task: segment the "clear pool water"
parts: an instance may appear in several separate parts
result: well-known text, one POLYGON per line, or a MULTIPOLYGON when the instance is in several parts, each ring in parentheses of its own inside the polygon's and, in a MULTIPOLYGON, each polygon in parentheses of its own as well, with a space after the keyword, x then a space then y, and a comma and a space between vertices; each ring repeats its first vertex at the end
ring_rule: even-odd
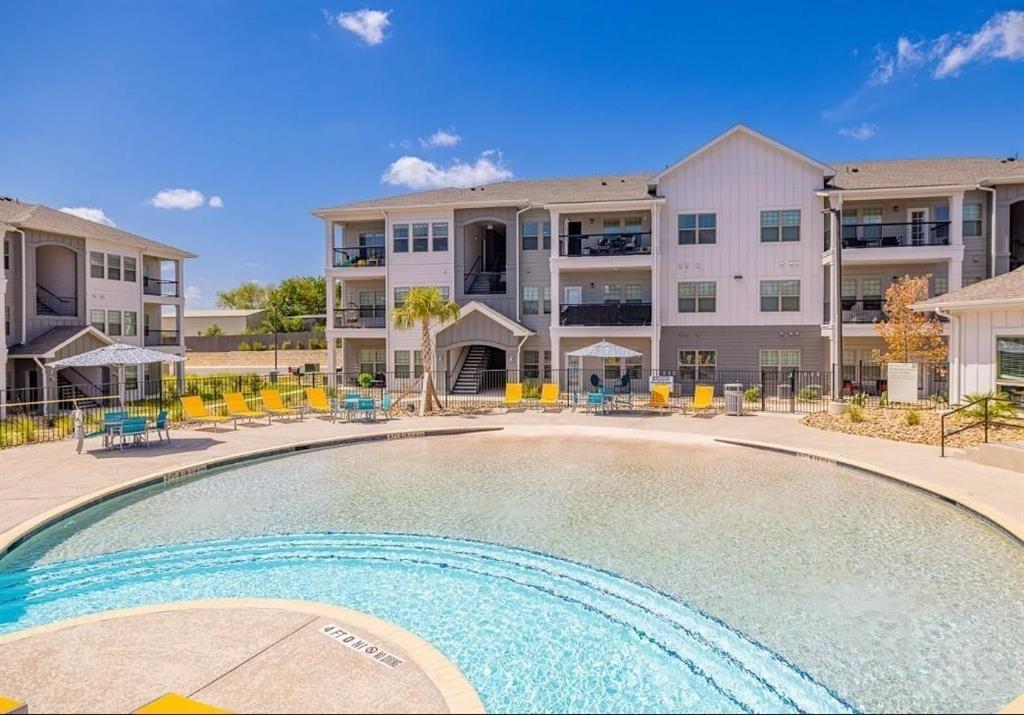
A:
POLYGON ((392 620, 431 640, 467 674, 491 711, 532 710, 860 710, 993 711, 1024 690, 1024 549, 997 529, 960 509, 898 485, 830 465, 738 448, 592 440, 522 439, 507 435, 475 435, 350 446, 234 468, 206 478, 146 490, 88 510, 33 538, 0 563, 3 631, 104 609, 165 600, 239 596, 306 598, 344 604, 392 620))

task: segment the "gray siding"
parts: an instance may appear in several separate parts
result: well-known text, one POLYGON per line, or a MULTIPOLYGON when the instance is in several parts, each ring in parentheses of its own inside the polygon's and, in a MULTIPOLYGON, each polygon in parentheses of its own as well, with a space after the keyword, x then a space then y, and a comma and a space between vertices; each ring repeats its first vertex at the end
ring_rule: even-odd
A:
POLYGON ((517 348, 519 341, 509 330, 479 312, 472 312, 437 334, 436 343, 438 351, 455 346, 470 344, 490 344, 508 350, 517 348))
POLYGON ((515 287, 518 280, 518 227, 516 223, 516 210, 512 208, 480 208, 480 209, 455 210, 453 235, 454 247, 454 266, 455 300, 461 305, 474 300, 483 303, 514 320, 516 319, 515 301, 516 291, 515 287), (465 227, 474 222, 488 220, 505 224, 506 233, 506 278, 507 292, 503 295, 465 295, 465 273, 467 268, 465 258, 465 227))
POLYGON ((22 242, 20 233, 9 232, 4 235, 10 246, 10 268, 7 275, 6 305, 10 307, 12 320, 11 325, 11 332, 5 341, 8 346, 16 344, 21 342, 23 289, 21 271, 22 242))
MULTIPOLYGON (((537 286, 541 288, 541 296, 543 296, 543 287, 550 287, 551 279, 550 259, 552 254, 551 250, 545 250, 541 242, 537 250, 522 251, 518 242, 516 248, 521 260, 521 286, 537 286)), ((520 315, 519 322, 533 331, 547 335, 550 324, 550 315, 542 314, 540 315, 520 315)), ((533 209, 523 213, 520 217, 520 229, 522 223, 529 221, 542 222, 550 220, 550 214, 545 210, 533 209)), ((552 226, 552 249, 557 251, 557 242, 556 229, 552 226)))
POLYGON ((716 350, 717 368, 721 370, 757 370, 759 366, 759 351, 763 349, 801 349, 801 370, 820 370, 825 368, 827 350, 825 341, 821 336, 820 325, 781 326, 729 326, 725 327, 705 326, 675 326, 661 328, 661 369, 674 369, 678 362, 677 351, 682 349, 701 350, 716 350))
MULTIPOLYGON (((1014 203, 1024 200, 1024 184, 1015 184, 997 187, 995 249, 996 247, 997 275, 1006 272, 1009 268, 1010 244, 1010 227, 1011 207, 1014 203)), ((1017 240, 1024 241, 1024 226, 1016 226, 1017 240)))
POLYGON ((27 342, 53 328, 88 324, 88 318, 85 314, 87 257, 84 239, 30 230, 26 230, 27 246, 27 255, 25 285, 19 291, 27 305, 27 342), (36 246, 54 244, 65 246, 76 253, 77 302, 77 315, 70 317, 36 315, 36 246))
MULTIPOLYGON (((964 203, 980 203, 982 207, 982 227, 980 236, 963 236, 964 250, 962 269, 962 277, 965 285, 972 280, 982 280, 990 276, 990 255, 989 244, 991 232, 990 220, 991 202, 987 192, 979 191, 965 191, 964 203)), ((956 290, 961 286, 950 286, 951 290, 956 290)))

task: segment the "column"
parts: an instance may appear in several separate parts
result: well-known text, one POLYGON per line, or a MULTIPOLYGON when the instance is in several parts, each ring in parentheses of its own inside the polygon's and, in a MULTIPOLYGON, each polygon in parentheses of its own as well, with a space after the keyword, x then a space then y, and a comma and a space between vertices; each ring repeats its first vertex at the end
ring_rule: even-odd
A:
POLYGON ((329 219, 325 219, 325 268, 329 269, 334 266, 334 225, 333 221, 329 219))
POLYGON ((185 388, 185 362, 178 362, 174 364, 174 369, 178 393, 180 394, 184 394, 185 388))
POLYGON ((660 313, 662 292, 660 262, 660 249, 659 245, 660 231, 661 204, 654 203, 651 210, 651 246, 652 262, 651 285, 651 324, 652 328, 650 366, 651 371, 656 374, 660 369, 660 336, 662 323, 660 313))
MULTIPOLYGON (((964 192, 957 192, 950 195, 950 216, 949 238, 951 246, 963 246, 963 208, 964 192)), ((950 292, 962 288, 962 269, 963 253, 950 260, 948 280, 950 292)))
POLYGON ((183 298, 185 294, 184 285, 184 259, 179 259, 174 262, 176 287, 175 294, 176 297, 183 298))
POLYGON ((830 350, 832 381, 831 398, 836 402, 841 398, 843 369, 842 362, 842 333, 841 278, 842 244, 841 225, 842 199, 841 195, 834 195, 829 198, 829 207, 833 210, 828 213, 831 241, 831 260, 829 264, 830 296, 830 321, 831 325, 830 350))
POLYGON ((550 337, 551 343, 551 364, 552 374, 556 375, 561 368, 560 365, 560 335, 556 332, 552 332, 550 337))
POLYGON ((551 368, 554 374, 561 368, 560 341, 557 333, 560 322, 561 291, 559 265, 557 257, 561 255, 561 239, 562 231, 560 223, 560 212, 550 210, 549 215, 552 234, 552 242, 551 255, 549 260, 551 300, 551 312, 549 328, 549 334, 551 345, 551 368))

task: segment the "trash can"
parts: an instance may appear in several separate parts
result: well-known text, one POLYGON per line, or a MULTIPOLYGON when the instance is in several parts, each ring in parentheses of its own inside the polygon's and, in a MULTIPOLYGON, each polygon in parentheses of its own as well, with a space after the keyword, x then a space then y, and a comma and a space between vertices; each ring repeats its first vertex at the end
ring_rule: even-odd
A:
POLYGON ((732 383, 724 385, 725 405, 725 410, 728 415, 741 416, 743 411, 743 385, 739 383, 732 383))

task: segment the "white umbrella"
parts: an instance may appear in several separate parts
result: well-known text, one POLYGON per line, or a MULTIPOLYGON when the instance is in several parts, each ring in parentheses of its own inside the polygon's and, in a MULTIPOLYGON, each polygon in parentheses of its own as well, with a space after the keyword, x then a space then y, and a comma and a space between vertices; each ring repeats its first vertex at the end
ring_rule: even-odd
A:
POLYGON ((77 368, 84 367, 117 367, 119 375, 119 396, 123 405, 125 396, 125 374, 124 367, 165 362, 183 362, 186 358, 124 343, 115 343, 49 363, 47 366, 56 370, 69 367, 77 368))
POLYGON ((566 354, 570 356, 581 357, 612 358, 628 358, 641 356, 642 353, 625 347, 605 341, 602 341, 566 354))

